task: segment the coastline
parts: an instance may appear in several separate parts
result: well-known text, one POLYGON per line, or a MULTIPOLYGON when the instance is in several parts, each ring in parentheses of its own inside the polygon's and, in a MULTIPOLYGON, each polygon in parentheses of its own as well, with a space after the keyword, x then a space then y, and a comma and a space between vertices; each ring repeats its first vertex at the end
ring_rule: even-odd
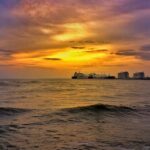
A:
POLYGON ((131 77, 127 71, 123 72, 118 73, 118 77, 117 77, 113 75, 112 75, 108 74, 110 75, 104 74, 98 74, 94 73, 86 74, 79 72, 75 72, 73 76, 72 75, 72 79, 91 79, 106 80, 150 80, 150 77, 149 76, 145 76, 145 73, 143 72, 138 72, 134 73, 132 77, 131 77))
POLYGON ((146 79, 147 78, 143 79, 131 79, 133 78, 129 79, 122 79, 114 78, 116 79, 106 78, 76 78, 72 77, 71 79, 76 80, 150 80, 150 78, 146 79))

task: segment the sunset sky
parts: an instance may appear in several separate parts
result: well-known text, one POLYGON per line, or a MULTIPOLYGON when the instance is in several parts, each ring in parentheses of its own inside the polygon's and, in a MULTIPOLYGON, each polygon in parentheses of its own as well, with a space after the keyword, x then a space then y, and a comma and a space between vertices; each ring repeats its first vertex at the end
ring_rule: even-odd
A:
POLYGON ((0 78, 47 78, 70 77, 75 71, 79 71, 87 73, 93 72, 100 73, 109 73, 114 75, 118 72, 128 70, 131 74, 136 71, 145 71, 146 75, 150 75, 150 0, 0 0, 0 78))

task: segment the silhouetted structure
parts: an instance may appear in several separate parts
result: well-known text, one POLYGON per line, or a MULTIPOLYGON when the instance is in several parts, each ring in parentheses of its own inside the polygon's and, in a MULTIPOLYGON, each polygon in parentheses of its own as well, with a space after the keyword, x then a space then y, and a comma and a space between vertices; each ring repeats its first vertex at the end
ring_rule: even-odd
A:
POLYGON ((129 74, 126 70, 125 72, 122 72, 118 73, 118 78, 115 77, 115 76, 104 74, 98 74, 94 73, 86 74, 78 72, 75 72, 73 76, 72 75, 72 79, 122 79, 126 80, 124 79, 129 80, 150 80, 150 77, 145 77, 145 73, 143 72, 137 72, 132 75, 134 76, 130 78, 129 74))
POLYGON ((150 77, 145 77, 144 80, 150 80, 150 77))
POLYGON ((89 77, 87 75, 79 72, 75 72, 72 78, 73 79, 87 79, 89 77))
POLYGON ((104 74, 96 74, 94 73, 86 74, 78 72, 75 72, 73 76, 72 75, 72 79, 115 79, 115 76, 108 75, 104 74))
POLYGON ((144 79, 145 77, 145 73, 143 72, 137 72, 133 74, 133 78, 136 79, 144 79))
POLYGON ((118 79, 129 79, 129 73, 127 72, 122 72, 118 73, 118 79))

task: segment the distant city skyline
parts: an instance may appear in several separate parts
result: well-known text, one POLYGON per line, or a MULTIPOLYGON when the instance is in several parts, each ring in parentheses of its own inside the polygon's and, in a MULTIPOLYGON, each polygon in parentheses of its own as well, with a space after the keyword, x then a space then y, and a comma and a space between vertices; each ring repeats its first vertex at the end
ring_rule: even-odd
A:
POLYGON ((138 79, 142 80, 140 79, 150 80, 150 76, 146 75, 145 72, 135 72, 131 75, 128 71, 121 71, 123 72, 118 72, 117 75, 114 75, 102 73, 94 73, 96 72, 91 73, 77 72, 76 72, 72 75, 72 79, 138 79))
POLYGON ((102 72, 114 75, 121 70, 127 70, 132 74, 135 72, 144 71, 146 75, 150 76, 150 19, 150 1, 146 0, 113 0, 111 1, 101 0, 35 0, 0 0, 0 78, 69 78, 75 71, 88 72, 102 72))

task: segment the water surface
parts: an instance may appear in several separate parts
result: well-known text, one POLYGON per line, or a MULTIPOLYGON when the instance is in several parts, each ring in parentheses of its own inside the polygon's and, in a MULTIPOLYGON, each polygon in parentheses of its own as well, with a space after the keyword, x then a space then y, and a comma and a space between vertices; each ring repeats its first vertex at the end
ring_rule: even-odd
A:
POLYGON ((127 150, 150 150, 150 92, 150 81, 106 80, 68 80, 62 79, 56 80, 0 80, 0 150, 58 150, 127 150))

